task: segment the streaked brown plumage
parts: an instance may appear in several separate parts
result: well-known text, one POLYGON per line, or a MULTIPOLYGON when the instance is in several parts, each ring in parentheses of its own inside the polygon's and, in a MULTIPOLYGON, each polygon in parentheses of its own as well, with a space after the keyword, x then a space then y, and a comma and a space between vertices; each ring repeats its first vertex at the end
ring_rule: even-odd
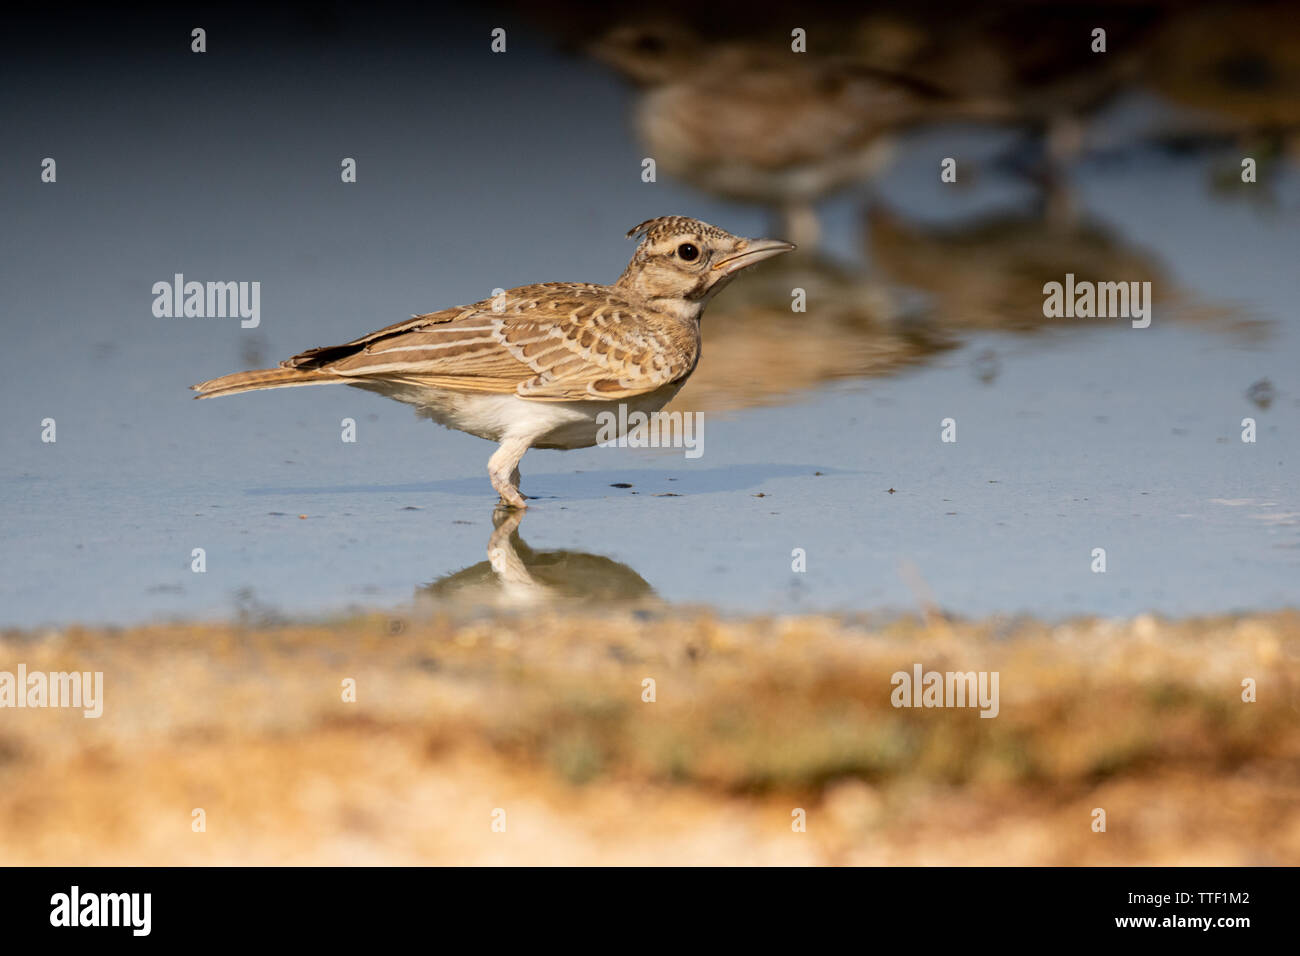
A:
POLYGON ((343 344, 307 350, 281 363, 279 368, 231 374, 193 386, 200 399, 253 390, 323 384, 348 384, 368 389, 416 406, 420 413, 442 424, 501 443, 488 465, 492 483, 508 506, 527 507, 518 490, 518 462, 528 447, 573 448, 597 444, 597 415, 626 401, 631 409, 649 412, 663 408, 693 371, 700 357, 700 317, 707 301, 744 268, 794 247, 778 240, 747 240, 688 217, 663 217, 640 224, 627 235, 642 237, 630 264, 613 287, 580 283, 543 283, 517 288, 472 305, 420 315, 343 344))

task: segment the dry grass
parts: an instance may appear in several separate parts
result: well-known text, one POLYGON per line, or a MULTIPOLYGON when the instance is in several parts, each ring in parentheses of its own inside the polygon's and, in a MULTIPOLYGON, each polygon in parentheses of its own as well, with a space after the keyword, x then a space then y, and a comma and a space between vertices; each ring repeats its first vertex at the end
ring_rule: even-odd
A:
POLYGON ((909 864, 1300 863, 1300 613, 1177 622, 1082 620, 1051 627, 1035 622, 881 623, 825 618, 727 619, 695 612, 635 612, 577 617, 548 611, 531 616, 393 622, 382 617, 265 629, 204 625, 3 635, 0 669, 104 671, 106 704, 98 721, 68 710, 0 710, 0 862, 41 864, 326 863, 904 863, 909 864), (890 675, 915 663, 932 669, 1000 672, 1000 715, 982 720, 974 710, 892 708, 890 675), (1258 681, 1258 703, 1241 702, 1244 677, 1258 681), (1094 807, 1108 811, 1107 833, 1090 830, 1094 807), (791 832, 791 811, 807 810, 807 833, 791 832), (340 699, 344 678, 357 680, 357 703, 340 699), (206 811, 207 832, 191 832, 192 809, 206 811), (494 807, 506 810, 506 833, 490 830, 494 807), (641 701, 646 677, 656 680, 657 701, 641 701))

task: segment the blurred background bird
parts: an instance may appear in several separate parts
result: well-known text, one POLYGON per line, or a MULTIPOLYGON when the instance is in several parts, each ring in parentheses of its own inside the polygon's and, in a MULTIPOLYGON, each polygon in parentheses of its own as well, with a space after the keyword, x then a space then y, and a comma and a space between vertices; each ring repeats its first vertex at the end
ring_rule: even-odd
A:
MULTIPOLYGON (((1168 122, 1166 140, 1180 146, 1225 146, 1235 153, 1226 160, 1214 184, 1240 186, 1240 160, 1244 155, 1257 159, 1263 176, 1274 159, 1300 164, 1300 21, 1295 4, 1271 2, 1257 5, 1212 3, 1170 19, 1157 37, 1144 75, 1152 90, 1181 110, 1175 120, 1168 122)), ((1267 195, 1267 190, 1255 190, 1257 195, 1267 195)))
POLYGON ((942 0, 917 3, 877 3, 848 31, 844 40, 856 61, 919 77, 972 98, 995 100, 1007 107, 1009 121, 1029 134, 1028 149, 1021 150, 1024 169, 1044 181, 1063 176, 1063 166, 1083 152, 1091 119, 1138 78, 1156 34, 1172 6, 1165 0, 1132 0, 1084 4, 1068 3, 1016 2, 976 6, 942 0))
MULTIPOLYGON (((659 169, 721 198, 765 205, 776 213, 774 229, 803 248, 815 248, 821 232, 814 206, 820 200, 852 184, 865 182, 882 170, 889 160, 894 134, 926 123, 966 119, 1000 119, 1011 114, 996 98, 968 98, 919 74, 908 74, 840 54, 795 52, 789 34, 709 40, 680 19, 618 23, 586 47, 591 55, 620 72, 641 89, 632 117, 638 136, 659 169)), ((816 34, 809 42, 813 50, 824 40, 816 34)))

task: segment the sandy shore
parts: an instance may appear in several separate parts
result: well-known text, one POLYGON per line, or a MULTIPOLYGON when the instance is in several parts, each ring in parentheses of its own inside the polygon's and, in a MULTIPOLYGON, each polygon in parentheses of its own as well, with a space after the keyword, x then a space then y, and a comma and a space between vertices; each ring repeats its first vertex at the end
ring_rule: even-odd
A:
POLYGON ((0 634, 0 670, 103 672, 103 716, 90 720, 74 709, 0 708, 0 862, 7 864, 674 864, 1298 864, 1300 845, 1300 612, 1179 622, 1082 620, 1051 626, 1024 620, 885 622, 821 617, 726 619, 703 612, 644 610, 585 616, 546 612, 472 619, 374 617, 271 628, 201 625, 0 634), (998 672, 999 716, 985 720, 972 708, 895 708, 891 674, 924 670, 998 672), (1257 702, 1241 700, 1246 678, 1255 681, 1257 702), (1106 832, 1092 829, 1096 807, 1106 811, 1106 832), (806 814, 806 833, 791 829, 796 809, 806 814), (643 701, 646 678, 654 680, 654 702, 643 701), (344 701, 347 680, 355 680, 356 702, 344 701))

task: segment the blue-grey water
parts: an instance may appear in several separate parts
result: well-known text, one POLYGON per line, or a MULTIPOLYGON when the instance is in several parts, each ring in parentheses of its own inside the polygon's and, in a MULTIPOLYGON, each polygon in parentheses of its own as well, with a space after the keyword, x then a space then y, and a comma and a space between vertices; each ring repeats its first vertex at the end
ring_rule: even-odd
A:
MULTIPOLYGON (((553 279, 612 281, 629 257, 626 228, 655 214, 688 213, 750 236, 768 230, 762 210, 720 202, 667 179, 645 185, 626 115, 633 94, 596 66, 555 53, 523 31, 510 53, 378 57, 291 50, 271 69, 220 54, 164 53, 136 72, 92 60, 54 75, 12 69, 0 96, 4 133, 0 242, 4 347, 0 355, 0 627, 217 617, 249 605, 291 615, 404 605, 423 586, 485 559, 495 497, 484 473, 492 445, 415 419, 408 408, 350 388, 309 388, 192 402, 189 384, 351 338, 413 314, 485 298, 495 288, 553 279), (242 330, 237 319, 155 318, 151 286, 180 272, 190 279, 261 281, 261 326, 242 330), (357 158, 358 183, 340 183, 341 158, 357 158), (57 183, 40 182, 40 159, 57 158, 57 183), (340 441, 341 419, 357 421, 357 442, 340 441), (190 571, 194 548, 206 551, 206 573, 190 571), (42 420, 56 420, 57 442, 42 442, 42 420)), ((954 346, 887 375, 837 377, 760 405, 751 397, 780 381, 755 380, 741 401, 706 412, 704 454, 613 448, 528 453, 523 491, 538 498, 518 529, 532 550, 586 552, 627 565, 663 599, 742 611, 908 609, 925 600, 955 613, 1186 614, 1295 605, 1300 597, 1300 318, 1300 177, 1285 168, 1271 178, 1268 203, 1208 189, 1215 157, 1148 150, 1078 165, 1073 178, 1085 215, 1155 263, 1183 295, 1140 331, 1116 320, 1048 320, 1035 333, 954 329, 954 346), (975 373, 977 357, 993 353, 998 373, 989 382, 975 373), (1263 408, 1246 391, 1266 378, 1276 394, 1263 408), (957 420, 957 442, 940 442, 941 419, 957 420), (1257 442, 1240 441, 1244 417, 1257 419, 1257 442), (1094 548, 1106 549, 1106 573, 1092 571, 1094 548), (792 572, 793 549, 806 552, 807 572, 792 572)), ((941 129, 912 138, 874 192, 917 228, 961 222, 1026 201, 1027 189, 991 171, 961 190, 937 183, 938 157, 991 151, 995 134, 941 129)), ((855 204, 843 199, 825 209, 830 252, 851 264, 859 257, 855 204)), ((795 352, 816 300, 767 346, 795 352)), ((702 376, 714 358, 707 314, 702 376)), ((925 267, 939 282, 951 264, 939 257, 925 267)), ((1142 117, 1158 108, 1139 99, 1129 109, 1142 117)))

